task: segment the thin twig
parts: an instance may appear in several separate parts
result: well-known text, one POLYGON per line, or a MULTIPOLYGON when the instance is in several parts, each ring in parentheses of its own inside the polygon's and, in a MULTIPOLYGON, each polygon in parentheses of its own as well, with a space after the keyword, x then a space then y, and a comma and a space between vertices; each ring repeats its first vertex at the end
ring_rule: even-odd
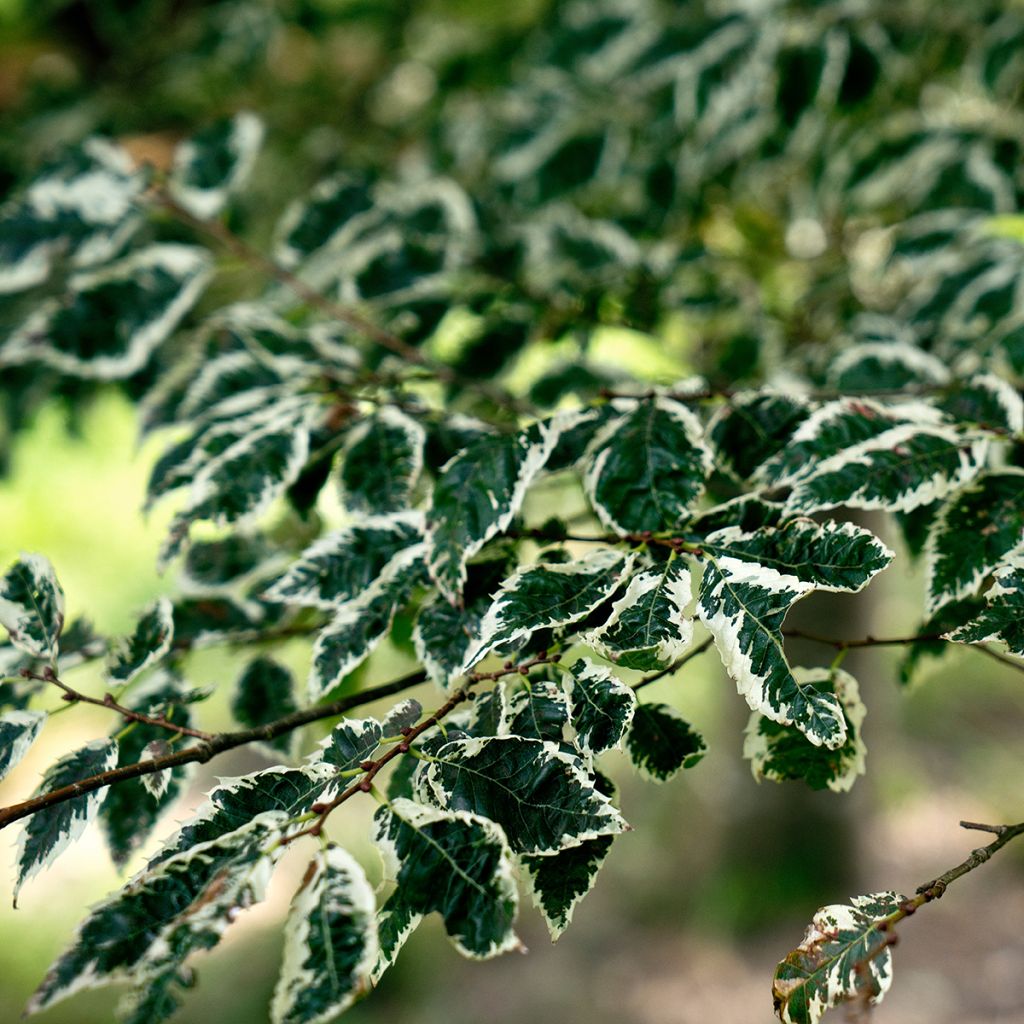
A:
POLYGON ((213 734, 175 723, 162 716, 151 716, 121 705, 111 693, 106 693, 102 699, 84 694, 65 683, 48 667, 41 673, 36 673, 29 669, 22 669, 19 674, 24 678, 37 680, 55 685, 62 691, 62 699, 70 704, 81 703, 107 708, 120 714, 125 720, 167 730, 179 736, 187 735, 207 742, 213 738, 213 734))
POLYGON ((516 674, 527 675, 533 667, 560 661, 560 654, 550 655, 545 651, 520 663, 506 662, 501 669, 489 672, 473 672, 468 675, 466 684, 450 696, 444 703, 421 722, 405 731, 401 741, 394 744, 377 759, 363 762, 360 767, 363 771, 362 776, 351 784, 332 800, 322 805, 315 805, 313 809, 317 816, 313 823, 289 835, 282 840, 282 845, 307 835, 316 836, 320 834, 328 817, 332 812, 359 792, 371 792, 374 777, 391 761, 402 754, 409 753, 412 743, 423 733, 437 724, 456 707, 470 698, 470 689, 475 684, 484 681, 496 681, 505 676, 516 674))
POLYGON ((687 663, 705 652, 710 648, 713 642, 713 637, 709 636, 696 647, 692 649, 667 667, 643 678, 634 684, 632 688, 636 691, 678 671, 687 663))
POLYGON ((426 672, 420 670, 392 681, 328 703, 301 710, 261 726, 245 730, 215 734, 197 744, 160 757, 115 768, 0 810, 0 829, 15 821, 41 810, 123 781, 148 775, 190 763, 205 763, 221 753, 256 742, 269 741, 317 721, 342 715, 353 709, 382 698, 396 694, 427 681, 426 672))

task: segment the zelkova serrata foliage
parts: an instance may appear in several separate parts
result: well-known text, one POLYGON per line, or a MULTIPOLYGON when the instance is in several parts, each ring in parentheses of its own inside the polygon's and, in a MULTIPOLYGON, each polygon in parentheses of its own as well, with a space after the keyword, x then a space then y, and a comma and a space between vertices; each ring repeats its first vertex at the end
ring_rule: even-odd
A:
MULTIPOLYGON (((169 168, 140 165, 114 140, 91 136, 38 171, 0 209, 0 365, 12 391, 31 373, 53 383, 121 382, 140 398, 141 429, 172 436, 151 474, 146 503, 179 495, 160 561, 176 575, 128 636, 109 640, 64 619, 62 587, 43 555, 25 555, 1 579, 0 773, 10 771, 38 736, 56 699, 108 707, 113 729, 51 765, 36 796, 0 812, 0 828, 22 818, 17 886, 43 870, 97 818, 119 866, 146 844, 190 766, 242 745, 260 745, 282 763, 221 784, 133 879, 93 910, 29 1004, 36 1011, 86 986, 129 980, 123 1020, 154 1024, 174 1014, 192 953, 215 946, 236 911, 260 899, 281 852, 302 836, 322 839, 292 905, 272 1015, 275 1024, 327 1021, 370 991, 423 916, 437 912, 460 952, 481 959, 520 947, 514 929, 521 889, 560 935, 627 822, 599 758, 619 747, 644 776, 661 782, 697 765, 706 747, 698 729, 642 690, 713 647, 751 712, 744 751, 757 777, 846 791, 865 769, 864 706, 842 656, 854 646, 906 644, 905 674, 952 642, 1012 660, 1024 655, 1024 334, 1021 318, 1024 253, 1005 220, 1021 206, 1020 104, 1024 19, 965 13, 968 58, 953 59, 964 25, 913 6, 782 5, 757 13, 738 5, 566 4, 525 42, 503 88, 451 96, 424 158, 388 177, 346 166, 283 211, 271 246, 259 246, 233 231, 266 132, 255 114, 239 112, 180 142, 169 168), (887 512, 928 570, 919 632, 907 637, 821 640, 838 651, 830 668, 792 666, 786 650, 788 611, 813 592, 861 592, 896 556, 847 510, 887 512), (589 354, 608 324, 666 339, 681 327, 706 339, 701 378, 631 380, 589 354), (239 656, 233 733, 200 729, 205 692, 187 684, 188 652, 219 643, 239 656), (375 893, 357 860, 327 838, 333 810, 368 793, 381 801, 372 825, 388 885, 375 893), (410 623, 418 667, 404 677, 353 691, 351 679, 399 622, 410 623), (723 192, 738 219, 755 192, 764 224, 739 247, 720 244, 723 192), (207 291, 225 257, 248 267, 260 286, 220 302, 207 291), (564 352, 524 389, 507 370, 526 348, 552 342, 564 352), (267 649, 294 636, 313 639, 305 687, 267 649), (105 658, 109 693, 93 697, 67 682, 77 663, 105 658), (570 522, 550 497, 569 488, 585 502, 570 522), (382 719, 350 714, 385 695, 400 700, 382 719), (401 694, 425 680, 435 684, 431 707, 401 694), (322 744, 304 742, 303 727, 333 721, 322 744), (341 501, 337 523, 317 510, 323 492, 341 501)), ((783 1021, 812 1023, 837 1002, 877 1002, 890 985, 892 928, 1024 829, 979 825, 997 838, 910 898, 882 892, 819 911, 803 943, 780 963, 773 994, 783 1021)))

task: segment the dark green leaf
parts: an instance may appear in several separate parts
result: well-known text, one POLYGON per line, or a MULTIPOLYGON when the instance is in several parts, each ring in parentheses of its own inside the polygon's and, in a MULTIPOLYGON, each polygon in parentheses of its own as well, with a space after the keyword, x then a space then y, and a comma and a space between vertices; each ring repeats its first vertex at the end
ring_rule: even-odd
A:
POLYGON ((645 777, 657 781, 665 781, 681 770, 693 767, 703 758, 706 748, 703 738, 680 714, 676 709, 662 703, 640 703, 636 706, 626 743, 626 748, 633 763, 645 777))

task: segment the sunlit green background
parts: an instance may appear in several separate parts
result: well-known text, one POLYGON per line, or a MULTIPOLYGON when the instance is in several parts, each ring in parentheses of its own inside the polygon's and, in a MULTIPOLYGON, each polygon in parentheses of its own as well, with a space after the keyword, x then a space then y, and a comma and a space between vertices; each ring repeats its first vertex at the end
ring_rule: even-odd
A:
MULTIPOLYGON (((796 943, 814 908, 861 891, 914 887, 963 858, 973 840, 955 827, 959 818, 1001 821, 1022 817, 1024 680, 972 652, 955 652, 909 694, 897 688, 896 651, 876 651, 849 658, 868 706, 869 775, 848 795, 812 794, 797 786, 757 786, 740 756, 747 709, 709 657, 659 685, 655 697, 675 703, 705 734, 711 751, 699 768, 662 787, 642 783, 624 763, 611 763, 625 814, 636 830, 616 843, 594 893, 583 902, 567 934, 553 948, 537 915, 524 908, 521 933, 531 953, 477 965, 460 960, 431 921, 416 934, 375 997, 350 1012, 348 1021, 412 1024, 534 1021, 538 1024, 767 1024, 771 1019, 770 980, 775 961, 796 943)), ((0 483, 0 565, 26 550, 46 553, 65 586, 70 614, 87 614, 102 634, 118 634, 162 585, 153 565, 168 515, 162 507, 146 518, 140 511, 145 480, 162 439, 137 444, 132 406, 117 391, 102 392, 72 424, 63 406, 49 403, 7 452, 12 470, 0 483)), ((1011 850, 901 929, 898 984, 875 1018, 881 1024, 1024 1024, 1024 859, 1011 850)), ((49 31, 45 15, 87 5, 0 0, 0 175, 12 179, 33 142, 14 138, 29 123, 57 133, 82 111, 68 96, 78 90, 125 131, 143 131, 152 96, 134 97, 113 71, 108 95, 85 90, 88 62, 79 61, 65 31, 49 31), (49 95, 55 96, 65 122, 42 115, 49 95)), ((297 160, 335 143, 311 130, 317 110, 350 87, 352 74, 370 75, 388 33, 316 35, 297 23, 277 41, 269 64, 247 81, 217 86, 201 97, 184 71, 159 98, 182 120, 233 102, 232 87, 259 109, 269 104, 298 140, 297 160)), ((0 1024, 16 1020, 25 1001, 90 905, 121 882, 93 828, 54 867, 25 888, 16 912, 0 899, 0 1024)), ((179 1018, 183 1024, 252 1024, 263 1021, 277 971, 282 920, 307 852, 297 848, 282 864, 265 904, 243 914, 219 950, 195 963, 200 981, 179 1018)), ((900 562, 861 600, 801 611, 850 633, 900 634, 915 629, 922 582, 900 562)), ((24 763, 0 787, 0 804, 26 797, 56 754, 110 730, 109 714, 79 707, 54 719, 24 763)), ((659 377, 690 373, 685 337, 668 349, 620 332, 600 340, 599 358, 659 377)), ((192 682, 219 688, 204 712, 208 729, 227 725, 227 694, 241 666, 228 652, 203 652, 189 662, 192 682)), ((80 995, 39 1017, 40 1024, 106 1024, 118 994, 112 989, 80 995)), ((186 800, 167 816, 165 835, 221 776, 251 771, 262 764, 258 754, 236 751, 195 776, 186 800)), ((478 28, 529 16, 536 3, 516 9, 451 1, 424 5, 478 28)), ((369 807, 356 807, 330 828, 373 872, 380 869, 366 838, 369 807)), ((2 886, 11 891, 17 826, 2 834, 2 886)), ((394 650, 384 650, 366 674, 383 678, 405 663, 394 650)), ((73 681, 93 693, 103 692, 98 673, 83 668, 73 681)), ((284 653, 301 675, 309 649, 297 641, 284 653)), ((325 2, 312 5, 329 24, 331 11, 357 5, 325 2)), ((537 371, 527 359, 518 370, 524 383, 537 371)), ((801 656, 821 659, 823 651, 808 648, 801 656)), ((439 699, 424 687, 424 704, 439 699)))

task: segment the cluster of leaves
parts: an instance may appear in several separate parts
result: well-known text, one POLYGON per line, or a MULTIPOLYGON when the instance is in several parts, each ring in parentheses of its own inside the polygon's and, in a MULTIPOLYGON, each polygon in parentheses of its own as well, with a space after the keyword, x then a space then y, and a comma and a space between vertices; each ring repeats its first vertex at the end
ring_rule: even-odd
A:
MULTIPOLYGON (((129 980, 123 1020, 155 1024, 175 1012, 191 953, 214 946, 237 911, 260 899, 280 853, 300 836, 321 835, 338 805, 371 790, 382 800, 373 822, 386 880, 376 892, 351 854, 324 841, 292 903, 274 1021, 326 1021, 371 989, 423 916, 437 911, 458 950, 480 959, 514 949, 520 883, 557 937, 591 887, 615 837, 628 829, 606 768, 619 748, 642 775, 662 782, 699 763, 706 744, 674 706, 644 699, 642 689, 713 645, 751 713, 744 752, 756 777, 845 791, 865 768, 858 683, 839 667, 793 666, 785 648, 786 615, 812 593, 859 593, 895 554, 847 511, 886 511, 928 572, 921 627, 904 660, 904 678, 947 645, 999 642, 1024 657, 1024 359, 1016 310, 1022 251, 991 216, 1017 210, 1019 137, 1006 128, 1024 70, 1011 56, 1024 22, 973 15, 969 62, 981 111, 951 101, 945 118, 923 108, 961 43, 945 23, 929 59, 912 59, 919 10, 795 4, 758 14, 711 5, 565 4, 524 44, 506 87, 469 98, 453 87, 426 166, 398 181, 346 167, 282 212, 267 256, 230 231, 225 216, 244 199, 264 132, 256 116, 239 112, 180 142, 166 172, 138 165, 115 141, 91 137, 43 168, 0 208, 0 366, 12 379, 45 371, 51 380, 152 382, 140 407, 141 428, 170 436, 149 480, 147 502, 178 501, 160 559, 179 579, 124 638, 98 639, 83 622, 64 626, 62 589, 45 558, 25 555, 1 580, 0 773, 14 767, 45 725, 47 694, 106 705, 116 717, 112 733, 60 758, 31 800, 0 813, 0 826, 27 816, 18 852, 18 887, 49 864, 97 817, 119 866, 146 844, 192 765, 247 742, 268 746, 273 766, 221 784, 123 889, 95 908, 30 1003, 39 1010, 86 986, 129 980), (714 342, 706 376, 652 385, 614 375, 587 355, 606 323, 666 333, 680 313, 714 342), (187 684, 187 653, 208 644, 230 644, 242 661, 231 705, 240 730, 212 735, 194 726, 205 693, 187 684), (757 186, 765 201, 740 250, 723 246, 715 202, 757 186), (375 651, 406 636, 418 669, 394 683, 359 689, 375 651), (221 248, 268 281, 255 295, 206 294, 221 248), (533 338, 555 342, 525 396, 500 375, 533 338), (379 719, 342 714, 426 680, 439 692, 434 712, 408 697, 379 719), (314 638, 305 688, 265 648, 298 635, 314 638), (68 686, 68 669, 104 657, 110 694, 92 699, 68 686), (751 337, 743 388, 720 384, 751 337), (313 750, 300 729, 324 718, 336 724, 313 750), (788 272, 799 300, 779 298, 788 272)), ((827 962, 775 983, 782 1019, 814 1022, 837 1001, 881 998, 891 973, 844 939, 899 909, 888 893, 824 915, 792 970, 827 962)))

